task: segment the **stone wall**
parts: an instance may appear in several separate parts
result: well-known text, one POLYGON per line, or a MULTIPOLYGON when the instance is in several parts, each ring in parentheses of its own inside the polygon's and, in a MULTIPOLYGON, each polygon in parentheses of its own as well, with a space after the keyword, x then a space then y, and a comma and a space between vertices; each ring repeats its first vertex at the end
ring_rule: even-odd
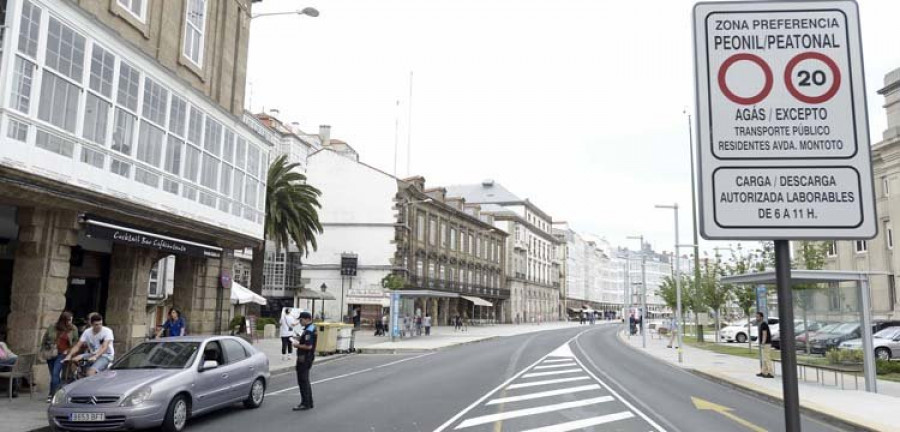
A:
POLYGON ((230 319, 230 289, 222 288, 221 293, 221 298, 217 299, 219 288, 220 269, 224 260, 224 268, 229 269, 233 266, 234 256, 230 254, 221 259, 201 258, 182 256, 176 257, 173 299, 174 306, 181 311, 187 320, 187 330, 191 335, 204 334, 215 334, 217 329, 217 303, 219 308, 220 320, 220 327, 223 332, 227 330, 230 319))
POLYGON ((146 308, 150 271, 161 254, 156 250, 132 247, 114 243, 110 264, 109 286, 104 323, 113 330, 115 337, 115 344, 116 356, 120 356, 139 343, 149 334, 146 325, 146 308))

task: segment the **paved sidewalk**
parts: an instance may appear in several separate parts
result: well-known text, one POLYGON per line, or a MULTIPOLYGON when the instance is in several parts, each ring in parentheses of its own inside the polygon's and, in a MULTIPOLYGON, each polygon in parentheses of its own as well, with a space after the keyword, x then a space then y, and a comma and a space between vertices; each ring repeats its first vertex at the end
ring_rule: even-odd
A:
MULTIPOLYGON (((827 386, 818 383, 812 378, 805 383, 801 378, 799 389, 800 403, 803 408, 828 416, 837 418, 856 426, 879 431, 899 431, 896 409, 900 408, 900 383, 879 380, 877 385, 879 394, 869 393, 862 390, 855 390, 852 378, 845 382, 846 387, 845 391, 829 380, 827 386)), ((781 363, 774 362, 776 379, 759 378, 754 375, 759 372, 759 360, 752 359, 713 352, 685 345, 683 353, 684 363, 678 364, 677 350, 666 348, 667 339, 652 338, 648 333, 646 349, 642 348, 641 336, 629 338, 620 332, 620 340, 638 351, 719 381, 761 394, 771 398, 782 400, 781 363)), ((864 388, 863 378, 860 378, 860 388, 864 388)))

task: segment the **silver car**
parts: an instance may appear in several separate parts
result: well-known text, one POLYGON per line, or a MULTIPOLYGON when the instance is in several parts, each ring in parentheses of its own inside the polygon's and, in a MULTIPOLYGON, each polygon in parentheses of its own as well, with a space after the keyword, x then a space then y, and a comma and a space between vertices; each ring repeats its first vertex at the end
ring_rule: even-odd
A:
POLYGON ((60 389, 54 396, 47 413, 51 430, 94 431, 112 431, 158 427, 167 432, 183 431, 188 418, 241 402, 248 408, 257 408, 263 403, 269 372, 268 358, 242 339, 225 336, 185 336, 143 342, 114 363, 108 370, 94 376, 76 381, 60 389))
MULTIPOLYGON (((876 357, 883 360, 889 360, 893 358, 900 358, 900 327, 888 327, 878 332, 873 335, 873 344, 876 357)), ((862 349, 862 339, 853 339, 840 344, 840 349, 851 350, 858 350, 862 349)))

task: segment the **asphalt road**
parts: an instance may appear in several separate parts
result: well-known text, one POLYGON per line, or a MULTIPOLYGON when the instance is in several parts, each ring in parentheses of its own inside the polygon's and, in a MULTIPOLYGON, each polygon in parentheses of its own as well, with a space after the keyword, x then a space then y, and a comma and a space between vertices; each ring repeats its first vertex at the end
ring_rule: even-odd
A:
MULTIPOLYGON (((272 376, 263 407, 249 411, 238 406, 189 421, 190 431, 340 431, 526 431, 561 432, 573 430, 596 431, 783 431, 783 414, 780 406, 669 366, 637 352, 615 340, 615 329, 609 325, 541 332, 462 346, 433 353, 396 355, 356 355, 314 367, 311 372, 316 409, 303 412, 290 411, 299 398, 293 373, 272 376), (702 400, 732 409, 724 413, 711 409, 698 410, 694 400, 702 400)), ((803 417, 803 431, 841 431, 818 420, 803 417)))

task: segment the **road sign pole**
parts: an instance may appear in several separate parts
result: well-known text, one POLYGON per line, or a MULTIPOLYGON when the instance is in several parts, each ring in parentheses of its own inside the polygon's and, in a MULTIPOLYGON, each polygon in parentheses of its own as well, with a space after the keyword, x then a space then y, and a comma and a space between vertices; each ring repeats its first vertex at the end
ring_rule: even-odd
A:
POLYGON ((790 253, 788 240, 775 240, 776 275, 779 315, 779 322, 786 324, 780 326, 781 338, 781 357, 785 420, 786 432, 800 432, 800 416, 797 369, 794 328, 791 324, 794 322, 792 293, 790 277, 790 253))

